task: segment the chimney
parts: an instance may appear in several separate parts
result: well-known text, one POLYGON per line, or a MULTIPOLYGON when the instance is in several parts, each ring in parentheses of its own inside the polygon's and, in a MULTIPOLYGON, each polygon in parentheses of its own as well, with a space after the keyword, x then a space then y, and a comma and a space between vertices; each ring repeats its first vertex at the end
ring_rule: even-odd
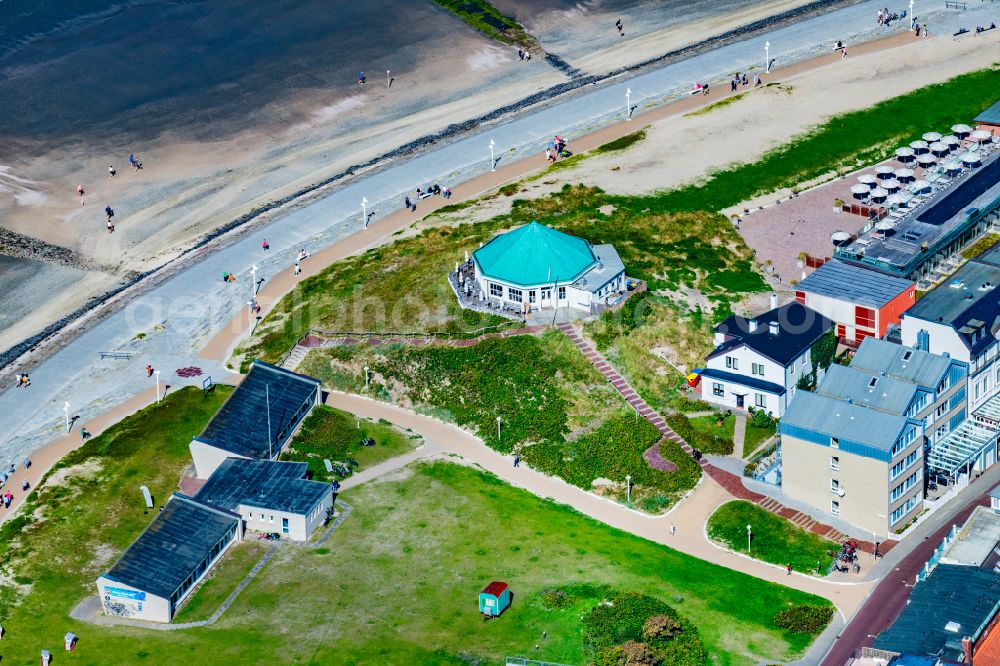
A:
POLYGON ((965 636, 962 640, 962 647, 964 655, 963 663, 968 664, 972 664, 972 655, 973 649, 972 638, 965 636))
POLYGON ((748 322, 748 331, 751 333, 756 332, 758 327, 758 323, 756 319, 749 319, 748 322))
POLYGON ((772 336, 777 336, 779 333, 779 323, 776 321, 771 321, 769 324, 769 331, 772 336))
POLYGON ((777 299, 777 295, 776 293, 772 293, 770 297, 770 306, 772 310, 777 308, 778 306, 777 299))

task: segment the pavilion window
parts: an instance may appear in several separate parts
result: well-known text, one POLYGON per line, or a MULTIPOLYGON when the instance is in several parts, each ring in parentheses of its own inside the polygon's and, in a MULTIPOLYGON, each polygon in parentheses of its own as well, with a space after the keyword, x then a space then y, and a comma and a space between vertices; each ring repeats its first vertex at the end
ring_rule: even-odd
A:
POLYGON ((490 295, 498 298, 502 297, 503 293, 503 289, 502 285, 494 283, 490 283, 490 295))
POLYGON ((541 291, 541 297, 540 295, 541 300, 551 300, 551 288, 542 288, 541 291))
POLYGON ((558 299, 561 300, 565 300, 566 298, 566 288, 561 286, 562 287, 558 287, 558 299))
POLYGON ((532 290, 528 292, 528 302, 531 303, 535 303, 536 301, 536 291, 532 290))
POLYGON ((508 288, 508 297, 510 301, 517 302, 519 303, 523 301, 523 294, 522 290, 513 288, 508 288))

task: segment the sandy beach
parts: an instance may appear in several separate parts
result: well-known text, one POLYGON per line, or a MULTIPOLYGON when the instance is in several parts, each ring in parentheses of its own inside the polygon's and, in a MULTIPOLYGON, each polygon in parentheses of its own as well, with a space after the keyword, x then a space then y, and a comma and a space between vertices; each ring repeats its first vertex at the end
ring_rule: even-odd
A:
MULTIPOLYGON (((149 7, 108 15, 95 0, 90 15, 38 31, 26 38, 0 33, 8 47, 0 56, 0 95, 7 103, 0 139, 0 224, 13 231, 76 251, 104 269, 70 277, 51 272, 38 280, 8 280, 12 304, 0 325, 0 350, 12 346, 95 296, 176 257, 199 238, 253 209, 411 141, 568 79, 540 58, 519 63, 514 49, 494 43, 435 6, 384 0, 358 8, 337 2, 336 17, 285 1, 268 8, 266 17, 233 1, 213 7, 149 7), (36 89, 77 103, 47 107, 47 114, 33 113, 36 89), (200 59, 198 80, 175 73, 193 55, 200 59), (115 233, 106 233, 104 206, 115 209, 115 233), (130 170, 126 159, 133 153, 145 164, 141 173, 130 170), (393 16, 392 25, 371 21, 372 15, 393 16), (268 31, 256 36, 245 27, 261 23, 268 31), (356 84, 361 69, 370 77, 365 85, 356 84), (106 176, 109 163, 119 170, 115 179, 106 176), (86 190, 82 199, 75 194, 79 184, 86 190)), ((697 11, 649 2, 626 3, 627 36, 615 32, 611 13, 599 3, 508 3, 503 7, 537 32, 543 45, 585 73, 602 73, 656 56, 689 43, 805 3, 793 2, 701 3, 697 11)), ((39 13, 68 11, 56 3, 41 3, 39 13)))

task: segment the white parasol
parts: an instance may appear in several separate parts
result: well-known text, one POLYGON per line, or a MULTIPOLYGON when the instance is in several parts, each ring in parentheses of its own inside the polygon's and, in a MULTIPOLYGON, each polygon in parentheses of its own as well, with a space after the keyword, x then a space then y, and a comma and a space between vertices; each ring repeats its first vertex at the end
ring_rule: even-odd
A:
POLYGON ((968 152, 960 156, 961 161, 966 164, 975 164, 979 163, 981 159, 978 153, 972 152, 968 152))
POLYGON ((917 157, 917 162, 922 165, 931 165, 937 163, 937 158, 932 155, 928 154, 922 154, 917 157))
POLYGON ((889 179, 891 180, 886 180, 881 183, 881 187, 890 192, 898 191, 901 186, 899 182, 894 179, 889 179))
POLYGON ((939 141, 942 137, 941 133, 931 131, 923 134, 922 137, 923 140, 929 142, 935 142, 939 141))
POLYGON ((879 231, 885 232, 893 229, 895 225, 892 221, 888 220, 881 220, 875 223, 874 228, 879 231))
POLYGON ((874 175, 870 174, 864 174, 857 177, 857 179, 860 183, 872 186, 876 184, 877 180, 874 175))
POLYGON ((896 170, 895 170, 894 174, 897 180, 904 182, 908 182, 914 179, 914 170, 907 168, 901 168, 896 170))
POLYGON ((931 186, 929 182, 925 180, 917 180, 910 186, 910 190, 915 193, 924 191, 929 190, 931 186))
POLYGON ((992 140, 992 133, 988 131, 984 130, 977 130, 972 132, 969 136, 970 139, 979 142, 986 142, 992 140))
POLYGON ((972 128, 968 125, 964 124, 956 124, 951 127, 951 131, 957 135, 962 136, 968 135, 972 132, 972 128))
POLYGON ((922 140, 918 140, 910 143, 910 147, 914 150, 917 155, 927 152, 928 146, 928 142, 922 140))

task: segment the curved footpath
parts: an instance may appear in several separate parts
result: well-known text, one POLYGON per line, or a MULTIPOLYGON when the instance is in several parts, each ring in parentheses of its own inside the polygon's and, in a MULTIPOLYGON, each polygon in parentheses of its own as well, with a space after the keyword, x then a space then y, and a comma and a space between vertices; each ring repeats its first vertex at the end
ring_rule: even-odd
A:
MULTIPOLYGON (((402 428, 408 428, 422 437, 431 448, 388 463, 379 473, 383 473, 435 453, 451 454, 536 495, 568 506, 606 524, 730 569, 826 598, 832 601, 844 617, 850 617, 861 605, 873 586, 873 582, 841 583, 796 573, 789 576, 783 567, 767 564, 722 548, 709 541, 704 529, 709 516, 722 504, 733 499, 729 493, 707 475, 685 500, 668 513, 658 516, 647 515, 526 467, 513 467, 510 457, 502 455, 486 446, 481 439, 458 427, 405 409, 353 394, 331 392, 325 401, 327 405, 368 418, 387 420, 402 428), (677 534, 670 535, 670 525, 677 525, 677 534)), ((368 475, 344 486, 348 488, 378 475, 373 468, 368 475)))

